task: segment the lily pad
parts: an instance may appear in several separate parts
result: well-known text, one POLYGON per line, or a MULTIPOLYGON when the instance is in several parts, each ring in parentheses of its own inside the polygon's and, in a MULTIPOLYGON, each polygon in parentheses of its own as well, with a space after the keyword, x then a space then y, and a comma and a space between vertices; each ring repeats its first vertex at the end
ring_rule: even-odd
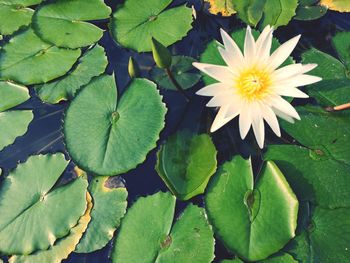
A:
POLYGON ((103 30, 92 24, 85 21, 108 19, 112 11, 104 2, 103 0, 91 0, 87 1, 83 0, 57 0, 43 4, 37 9, 33 17, 33 27, 35 31, 42 39, 59 47, 74 48, 84 47, 95 43, 103 36, 103 30))
POLYGON ((233 0, 205 0, 205 2, 209 3, 210 7, 209 8, 209 12, 216 15, 220 14, 225 17, 230 16, 236 13, 236 12, 234 9, 234 7, 233 0))
POLYGON ((319 4, 319 0, 300 0, 296 11, 296 15, 293 19, 300 20, 305 20, 305 21, 318 19, 325 15, 327 12, 328 8, 324 6, 320 6, 319 4))
POLYGON ((89 187, 89 189, 94 201, 94 206, 91 215, 92 218, 88 228, 83 237, 80 241, 75 251, 78 253, 88 253, 103 248, 113 237, 114 232, 120 224, 121 218, 125 215, 127 204, 127 197, 128 193, 124 185, 119 182, 119 178, 114 177, 99 177, 93 179, 89 187))
MULTIPOLYGON (((192 87, 199 82, 201 76, 200 74, 191 72, 193 68, 192 63, 196 61, 192 57, 182 56, 174 56, 172 59, 172 64, 170 69, 174 77, 179 84, 184 90, 192 87)), ((177 90, 175 86, 167 74, 165 70, 157 67, 154 67, 150 72, 152 80, 156 82, 161 88, 169 90, 177 90)))
POLYGON ((63 238, 58 240, 54 245, 47 250, 40 251, 29 255, 13 256, 9 259, 9 263, 48 263, 46 262, 54 263, 60 263, 62 260, 67 259, 70 254, 74 249, 81 238, 89 223, 91 219, 90 215, 92 207, 92 201, 91 196, 87 193, 87 208, 84 215, 79 219, 78 224, 71 229, 69 235, 63 238))
POLYGON ((17 254, 22 255, 26 255, 38 250, 45 250, 54 244, 56 240, 67 235, 72 227, 76 225, 78 220, 84 213, 86 209, 86 196, 87 180, 81 176, 70 183, 62 186, 54 187, 61 174, 66 168, 68 164, 63 154, 56 154, 54 155, 40 155, 30 157, 25 163, 21 164, 4 179, 0 187, 0 210, 2 214, 0 218, 0 252, 9 255, 17 254))
POLYGON ((214 257, 214 240, 212 230, 206 218, 204 209, 193 205, 188 205, 172 227, 175 209, 175 197, 168 193, 159 193, 143 198, 139 198, 129 210, 123 220, 118 234, 116 240, 112 254, 112 262, 129 262, 127 263, 140 262, 141 257, 144 263, 150 263, 157 262, 161 263, 174 262, 175 258, 177 262, 188 263, 197 262, 208 263, 212 261, 214 257))
POLYGON ((278 254, 270 257, 264 260, 260 261, 260 263, 298 263, 290 254, 284 253, 280 253, 278 254))
POLYGON ((163 128, 166 110, 155 84, 145 79, 134 79, 117 103, 117 91, 114 76, 103 75, 95 79, 86 86, 76 97, 71 103, 66 113, 64 124, 64 130, 66 146, 73 160, 83 169, 99 175, 117 175, 128 171, 144 161, 149 151, 156 147, 156 143, 163 128))
POLYGON ((126 0, 122 6, 119 6, 113 16, 111 23, 111 33, 116 42, 125 47, 133 49, 139 52, 152 51, 151 38, 153 37, 166 46, 170 45, 185 37, 188 32, 192 27, 192 9, 185 6, 182 6, 166 9, 172 2, 172 0, 149 0, 145 1, 133 0, 126 0))
POLYGON ((0 79, 7 80, 12 80, 26 85, 44 83, 61 76, 65 74, 69 71, 80 55, 80 50, 71 50, 59 48, 42 41, 33 31, 33 30, 29 28, 16 35, 7 43, 3 47, 0 51, 0 79))
POLYGON ((29 93, 27 88, 13 83, 9 82, 0 81, 0 143, 0 151, 5 147, 13 143, 17 137, 23 135, 27 130, 29 124, 33 118, 33 114, 31 110, 8 110, 24 102, 30 98, 29 93))
POLYGON ((85 85, 89 83, 93 77, 101 75, 105 70, 108 63, 104 50, 101 46, 97 45, 90 49, 78 60, 79 64, 67 75, 59 79, 52 82, 35 87, 37 93, 41 100, 47 103, 55 104, 63 100, 68 100, 72 99, 80 88, 85 85))
POLYGON ((254 182, 253 174, 250 160, 244 160, 241 156, 237 156, 222 166, 221 166, 218 171, 209 184, 205 198, 205 204, 209 219, 212 224, 217 235, 228 249, 236 254, 241 258, 250 261, 254 261, 261 260, 280 250, 290 239, 294 237, 297 222, 298 201, 278 167, 272 162, 267 162, 264 166, 260 174, 258 181, 254 182))
POLYGON ((350 2, 347 0, 320 0, 320 5, 325 6, 331 10, 342 12, 350 12, 350 2))
POLYGON ((158 157, 156 168, 159 175, 174 194, 181 200, 187 200, 195 196, 204 192, 209 180, 216 170, 217 163, 216 159, 217 151, 209 135, 207 134, 196 135, 189 131, 185 130, 186 131, 181 131, 168 138, 167 142, 162 146, 157 155, 158 157))

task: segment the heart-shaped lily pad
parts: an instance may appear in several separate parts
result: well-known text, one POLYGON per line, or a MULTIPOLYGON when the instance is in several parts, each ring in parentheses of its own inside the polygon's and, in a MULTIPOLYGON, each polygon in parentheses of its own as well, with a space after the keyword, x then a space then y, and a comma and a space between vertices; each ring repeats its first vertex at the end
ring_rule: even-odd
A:
POLYGON ((24 102, 30 98, 29 93, 27 88, 13 83, 9 82, 0 81, 0 143, 0 151, 5 147, 13 143, 15 139, 19 136, 23 135, 27 130, 29 124, 33 118, 33 114, 31 110, 8 110, 24 102))
POLYGON ((175 210, 175 197, 168 193, 159 193, 143 198, 139 198, 128 211, 122 222, 114 247, 111 258, 113 262, 118 262, 139 263, 141 258, 143 263, 149 263, 157 262, 162 263, 175 262, 190 263, 195 262, 208 263, 212 261, 214 257, 214 242, 212 230, 207 220, 204 209, 190 204, 183 212, 172 227, 175 210))
POLYGON ((5 178, 0 186, 0 209, 1 213, 0 222, 0 253, 11 255, 15 254, 26 255, 38 250, 45 250, 54 244, 56 240, 67 235, 72 227, 76 225, 79 219, 85 212, 87 203, 86 198, 87 179, 80 177, 65 185, 57 187, 55 185, 61 174, 66 168, 68 164, 63 154, 56 154, 54 155, 44 155, 32 156, 23 164, 21 164, 5 178))
POLYGON ((104 72, 106 67, 108 63, 104 50, 101 46, 97 45, 86 52, 79 60, 79 64, 66 76, 52 82, 42 85, 35 87, 37 93, 41 100, 47 103, 55 104, 63 100, 67 100, 72 99, 80 88, 85 85, 89 83, 93 77, 98 76, 104 72))
POLYGON ((122 6, 118 6, 116 11, 113 15, 111 23, 111 32, 116 42, 125 47, 133 49, 139 52, 152 51, 151 38, 153 37, 166 46, 168 46, 183 38, 192 27, 192 9, 185 6, 182 6, 166 9, 172 2, 172 0, 149 0, 145 1, 133 0, 126 0, 122 6))
POLYGON ((254 184, 252 168, 250 160, 245 160, 238 155, 230 161, 225 163, 218 171, 209 184, 205 198, 205 204, 209 219, 213 225, 216 233, 228 249, 234 252, 242 258, 251 261, 261 260, 278 251, 294 236, 294 232, 296 228, 298 207, 298 201, 289 186, 283 175, 275 164, 271 162, 267 162, 260 174, 258 181, 254 184))
POLYGON ((29 28, 16 35, 7 43, 3 47, 0 51, 0 79, 7 80, 12 80, 26 85, 44 83, 61 76, 68 72, 79 57, 81 53, 79 49, 75 50, 62 49, 49 44, 43 41, 34 33, 32 29, 29 28))
POLYGON ((124 185, 123 185, 118 177, 99 177, 93 179, 89 187, 89 189, 94 201, 94 207, 91 214, 91 221, 88 228, 83 237, 80 241, 75 251, 78 253, 88 253, 102 248, 111 240, 116 229, 120 224, 120 219, 125 215, 127 204, 127 197, 128 193, 124 185))
POLYGON ((128 171, 144 161, 148 152, 155 147, 161 130, 163 129, 166 110, 155 84, 145 79, 134 79, 117 103, 117 91, 114 76, 103 75, 93 80, 83 89, 71 103, 66 113, 64 124, 64 130, 66 146, 73 160, 81 167, 85 170, 101 175, 117 175, 128 171))
POLYGON ((103 36, 103 30, 92 24, 85 21, 98 20, 109 18, 111 10, 104 2, 103 0, 69 0, 58 0, 45 3, 37 9, 33 17, 33 27, 35 31, 42 39, 59 47, 76 48, 87 46, 95 43, 103 36))
POLYGON ((172 192, 181 200, 186 200, 204 192, 210 178, 215 173, 217 164, 216 157, 217 151, 209 135, 205 134, 198 135, 186 130, 185 131, 181 131, 170 137, 167 141, 161 148, 158 153, 158 158, 156 168, 159 175, 164 181, 172 192))

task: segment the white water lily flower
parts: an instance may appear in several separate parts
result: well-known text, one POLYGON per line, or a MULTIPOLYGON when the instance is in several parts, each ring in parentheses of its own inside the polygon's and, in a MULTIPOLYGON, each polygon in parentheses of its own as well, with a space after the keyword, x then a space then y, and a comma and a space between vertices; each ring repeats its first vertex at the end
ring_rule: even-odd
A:
POLYGON ((216 131, 239 114, 239 126, 241 139, 244 139, 252 126, 259 147, 263 149, 265 134, 264 119, 278 137, 281 135, 277 116, 293 123, 293 118, 300 120, 299 115, 292 105, 280 96, 285 96, 299 98, 306 98, 309 96, 298 89, 297 87, 311 84, 320 81, 321 78, 305 74, 315 68, 317 64, 293 64, 279 68, 284 61, 288 58, 296 46, 301 36, 299 35, 293 38, 283 44, 270 55, 273 36, 273 29, 269 26, 265 27, 259 38, 255 41, 249 26, 247 27, 244 46, 244 55, 233 39, 221 28, 221 34, 224 46, 218 48, 221 55, 227 66, 215 65, 203 63, 193 63, 193 66, 220 82, 214 84, 208 85, 197 92, 198 95, 207 96, 213 96, 206 107, 220 107, 215 119, 211 127, 211 132, 216 131))

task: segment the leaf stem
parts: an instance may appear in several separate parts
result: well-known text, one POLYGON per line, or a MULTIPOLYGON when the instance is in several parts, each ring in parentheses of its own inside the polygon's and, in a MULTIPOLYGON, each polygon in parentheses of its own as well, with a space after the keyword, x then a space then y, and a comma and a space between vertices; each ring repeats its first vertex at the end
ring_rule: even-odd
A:
POLYGON ((334 111, 338 111, 350 109, 350 102, 348 103, 347 103, 340 105, 332 107, 332 106, 326 108, 326 110, 330 112, 334 111))
POLYGON ((191 101, 190 100, 189 96, 186 93, 182 88, 175 78, 174 77, 170 69, 168 68, 165 69, 165 70, 169 78, 179 92, 185 97, 187 102, 191 101))

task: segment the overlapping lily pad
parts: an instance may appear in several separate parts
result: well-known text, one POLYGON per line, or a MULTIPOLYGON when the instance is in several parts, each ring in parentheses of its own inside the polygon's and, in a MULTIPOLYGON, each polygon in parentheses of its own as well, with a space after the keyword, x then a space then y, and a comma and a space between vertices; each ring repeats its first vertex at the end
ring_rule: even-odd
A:
POLYGON ((33 26, 37 34, 46 41, 60 47, 77 48, 87 46, 95 43, 103 36, 103 30, 96 26, 85 21, 107 19, 112 11, 104 2, 103 0, 91 0, 87 1, 83 0, 72 0, 68 1, 64 0, 57 0, 55 1, 45 3, 37 9, 33 17, 33 26))
POLYGON ((242 157, 238 156, 233 159, 222 166, 209 184, 205 198, 205 204, 209 219, 213 225, 217 235, 224 243, 227 248, 238 255, 241 258, 251 261, 261 260, 280 250, 290 239, 294 237, 297 222, 298 201, 281 172, 275 164, 271 162, 267 162, 260 174, 258 181, 254 182, 253 174, 250 160, 244 160, 242 157))
POLYGON ((29 124, 33 118, 33 114, 31 110, 8 110, 24 102, 30 98, 29 93, 27 88, 13 83, 9 82, 0 81, 0 147, 0 151, 5 147, 13 143, 15 139, 19 136, 23 135, 27 130, 29 124))
POLYGON ((0 79, 5 80, 12 80, 26 85, 44 83, 61 76, 65 74, 69 71, 80 55, 80 50, 71 50, 58 48, 43 41, 34 33, 32 29, 28 28, 13 37, 0 51, 0 79))
POLYGON ((168 193, 159 193, 143 198, 138 199, 132 207, 128 211, 123 221, 115 243, 112 255, 112 262, 122 262, 135 263, 141 261, 147 263, 159 262, 159 263, 176 262, 188 263, 197 262, 208 263, 212 261, 214 257, 214 240, 212 230, 206 218, 204 209, 191 204, 186 208, 173 225, 173 221, 175 209, 175 197, 168 193))
POLYGON ((115 175, 123 173, 134 168, 145 160, 146 156, 150 150, 156 147, 156 143, 159 137, 159 133, 163 129, 166 110, 155 84, 145 79, 134 79, 117 103, 117 91, 114 76, 103 75, 95 79, 86 86, 77 96, 72 102, 66 113, 64 124, 64 130, 66 146, 71 156, 76 163, 85 170, 101 175, 115 175))
POLYGON ((92 218, 87 230, 76 248, 75 252, 80 253, 88 253, 102 248, 111 240, 116 229, 120 224, 120 219, 125 215, 127 204, 127 191, 124 185, 120 182, 119 178, 113 177, 99 177, 93 179, 89 187, 89 190, 93 198, 94 207, 91 213, 92 218))
POLYGON ((168 138, 167 142, 162 146, 157 155, 158 157, 156 168, 159 175, 164 181, 172 192, 181 200, 186 200, 203 193, 211 176, 215 173, 217 164, 216 157, 217 151, 209 135, 205 134, 198 135, 186 130, 185 131, 181 131, 168 138))
POLYGON ((156 39, 164 45, 168 46, 183 38, 192 27, 192 9, 185 6, 182 6, 166 9, 172 2, 172 0, 150 0, 146 1, 132 0, 126 0, 122 6, 118 6, 116 11, 113 16, 111 23, 111 32, 116 42, 127 48, 133 49, 139 52, 151 51, 151 39, 152 37, 156 39))
POLYGON ((79 219, 84 213, 86 209, 86 197, 87 179, 80 177, 63 186, 55 186, 55 185, 61 174, 66 168, 68 164, 63 154, 56 154, 54 155, 44 155, 32 156, 23 164, 21 164, 4 179, 0 187, 0 210, 2 214, 0 218, 0 252, 9 255, 17 254, 22 255, 26 255, 38 250, 45 250, 54 244, 56 240, 67 235, 72 227, 76 225, 79 219))
POLYGON ((55 104, 63 100, 67 100, 72 99, 80 88, 85 85, 89 83, 93 77, 97 76, 103 73, 108 63, 104 50, 101 46, 97 45, 89 50, 79 59, 79 64, 66 76, 52 82, 42 85, 36 87, 36 91, 41 100, 47 103, 55 104))
POLYGON ((296 11, 296 15, 293 19, 302 20, 314 20, 319 18, 323 16, 327 13, 328 8, 324 6, 319 5, 319 0, 300 0, 296 11))

